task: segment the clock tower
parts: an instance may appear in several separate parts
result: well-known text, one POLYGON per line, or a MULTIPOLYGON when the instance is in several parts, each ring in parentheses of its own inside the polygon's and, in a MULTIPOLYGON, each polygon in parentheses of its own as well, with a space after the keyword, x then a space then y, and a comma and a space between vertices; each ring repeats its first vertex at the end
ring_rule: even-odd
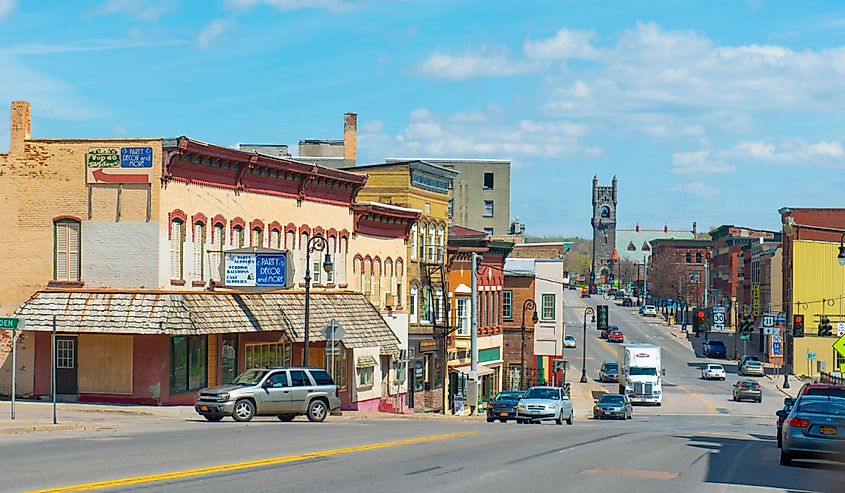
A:
POLYGON ((617 199, 617 177, 612 177, 612 186, 599 186, 598 177, 594 176, 592 184, 592 207, 593 213, 591 221, 593 232, 592 282, 598 284, 604 275, 605 282, 609 277, 611 272, 610 262, 616 245, 617 199))

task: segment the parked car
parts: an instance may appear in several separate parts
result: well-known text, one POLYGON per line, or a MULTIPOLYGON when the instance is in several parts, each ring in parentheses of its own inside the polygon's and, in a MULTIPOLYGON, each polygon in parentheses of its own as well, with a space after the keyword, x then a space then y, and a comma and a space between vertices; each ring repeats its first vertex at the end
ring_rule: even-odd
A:
POLYGON ((738 365, 739 369, 740 368, 748 361, 760 361, 758 357, 749 355, 743 355, 740 359, 738 365))
POLYGON ((753 360, 747 360, 744 364, 740 366, 740 374, 750 376, 764 376, 765 372, 763 364, 759 361, 753 360))
POLYGON ((609 331, 607 335, 607 339, 609 342, 624 343, 624 336, 622 332, 617 327, 617 329, 609 331))
POLYGON ((617 290, 613 295, 615 300, 621 300, 625 298, 626 294, 624 291, 625 290, 617 290))
POLYGON ((595 402, 593 409, 593 415, 594 419, 616 418, 619 419, 631 419, 633 414, 632 406, 628 397, 623 394, 604 394, 599 400, 595 402))
POLYGON ((777 412, 779 417, 784 416, 780 464, 789 467, 794 459, 817 458, 845 462, 845 398, 829 396, 805 395, 798 398, 788 415, 783 409, 777 412))
MULTIPOLYGON (((819 396, 829 396, 845 398, 845 386, 821 383, 807 383, 802 386, 797 395, 796 398, 806 395, 819 396)), ((778 414, 777 429, 777 441, 778 447, 781 447, 782 435, 782 429, 785 417, 791 410, 794 403, 794 399, 788 397, 784 399, 784 406, 782 410, 787 412, 782 416, 778 414)))
POLYGON ((724 381, 726 378, 726 370, 722 365, 718 364, 708 364, 701 370, 701 378, 707 380, 716 379, 724 381))
POLYGON ((577 343, 575 337, 571 335, 566 335, 564 338, 564 348, 576 348, 577 343))
POLYGON ((629 297, 625 297, 623 300, 622 305, 624 307, 633 307, 633 299, 629 297))
POLYGON ((600 338, 605 339, 607 339, 609 332, 616 330, 619 330, 619 327, 614 325, 609 325, 606 329, 602 329, 600 333, 600 338))
POLYGON ((727 348, 723 341, 710 340, 706 340, 703 345, 703 353, 705 357, 714 358, 727 358, 727 348))
POLYGON ((565 420, 569 425, 573 425, 573 407, 569 398, 560 387, 537 386, 529 388, 517 405, 516 419, 518 424, 529 423, 537 423, 548 420, 553 420, 560 425, 565 420))
POLYGON ((505 423, 507 420, 516 418, 516 407, 522 397, 526 393, 523 391, 502 391, 497 394, 489 403, 487 407, 487 423, 497 420, 505 423))
POLYGON ((617 382, 618 376, 618 362, 614 361, 605 361, 602 365, 599 374, 599 380, 602 382, 617 382))
POLYGON ((759 383, 751 380, 741 380, 736 382, 733 388, 733 401, 750 400, 755 401, 759 403, 762 402, 762 388, 759 383))
POLYGON ((643 308, 642 315, 645 316, 649 316, 656 317, 657 315, 657 311, 655 306, 653 305, 645 305, 643 308))
POLYGON ((282 421, 290 421, 299 415, 306 415, 311 422, 323 422, 331 411, 339 409, 341 402, 337 394, 337 387, 328 372, 322 369, 265 367, 248 369, 239 375, 232 384, 199 390, 194 409, 209 421, 216 422, 229 415, 236 421, 247 422, 257 416, 276 416, 282 421))
POLYGON ((576 290, 577 288, 578 287, 574 284, 570 284, 568 287, 569 290, 576 290))

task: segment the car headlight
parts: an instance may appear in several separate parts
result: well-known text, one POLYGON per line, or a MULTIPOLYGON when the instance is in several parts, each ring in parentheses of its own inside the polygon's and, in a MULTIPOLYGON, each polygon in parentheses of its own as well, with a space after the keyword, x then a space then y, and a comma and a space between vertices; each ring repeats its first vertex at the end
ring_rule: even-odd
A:
POLYGON ((557 409, 558 405, 555 403, 553 403, 548 406, 548 409, 557 409))
POLYGON ((524 409, 525 407, 525 405, 521 402, 517 404, 517 408, 520 409, 524 409))
POLYGON ((228 393, 218 394, 218 399, 222 399, 224 402, 229 400, 230 396, 230 394, 228 393))

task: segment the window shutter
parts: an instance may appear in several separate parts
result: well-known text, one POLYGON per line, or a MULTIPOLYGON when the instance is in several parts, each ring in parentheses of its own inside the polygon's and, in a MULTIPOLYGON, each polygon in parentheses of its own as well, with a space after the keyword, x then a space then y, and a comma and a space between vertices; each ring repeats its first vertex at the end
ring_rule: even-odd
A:
POLYGON ((56 237, 56 250, 55 254, 56 262, 56 280, 68 280, 68 228, 66 223, 59 223, 55 225, 56 237))
POLYGON ((194 225, 194 279, 199 280, 204 280, 204 271, 203 267, 205 238, 204 224, 198 223, 194 225))
POLYGON ((80 247, 79 230, 80 226, 79 223, 68 223, 66 228, 68 233, 68 268, 67 279, 71 281, 77 281, 81 279, 80 266, 80 256, 79 245, 80 247))

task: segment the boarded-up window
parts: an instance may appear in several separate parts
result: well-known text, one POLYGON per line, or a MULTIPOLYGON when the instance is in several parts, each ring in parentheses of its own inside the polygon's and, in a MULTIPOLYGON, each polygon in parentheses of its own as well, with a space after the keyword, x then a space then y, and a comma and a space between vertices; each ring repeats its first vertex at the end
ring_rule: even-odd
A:
POLYGON ((80 393, 105 394, 118 394, 131 395, 133 391, 132 383, 133 361, 133 337, 122 335, 90 334, 81 334, 78 339, 78 387, 80 393))
POLYGON ((170 252, 171 264, 171 279, 177 280, 183 278, 183 261, 185 234, 185 223, 181 220, 177 219, 172 221, 171 226, 170 252))
POLYGON ((54 279, 61 281, 80 281, 80 223, 72 220, 61 220, 54 223, 54 279))

